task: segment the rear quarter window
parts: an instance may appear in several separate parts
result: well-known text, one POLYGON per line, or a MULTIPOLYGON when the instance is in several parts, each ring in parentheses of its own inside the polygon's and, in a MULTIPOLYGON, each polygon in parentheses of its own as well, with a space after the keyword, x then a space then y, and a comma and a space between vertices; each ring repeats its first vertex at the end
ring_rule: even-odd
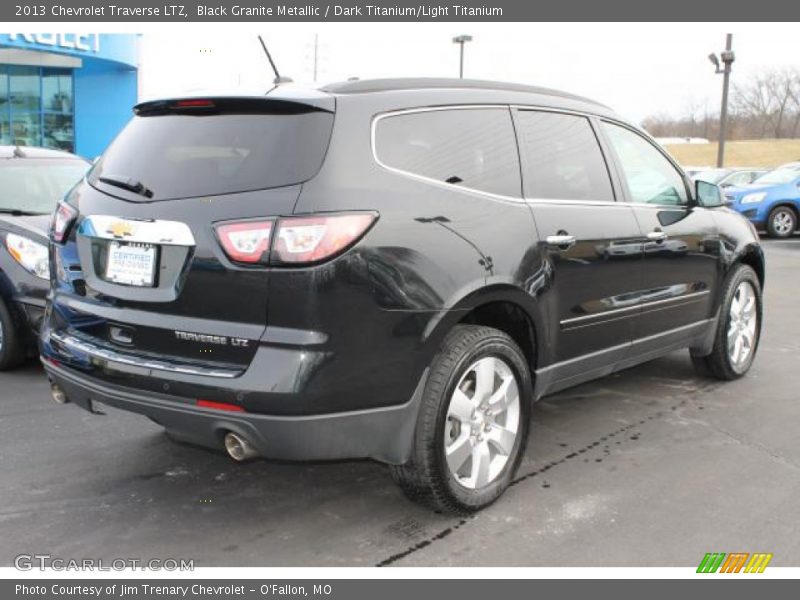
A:
POLYGON ((433 110, 395 114, 380 117, 375 124, 375 151, 377 159, 386 167, 441 183, 505 196, 520 197, 521 189, 518 154, 509 108, 498 107, 433 110))

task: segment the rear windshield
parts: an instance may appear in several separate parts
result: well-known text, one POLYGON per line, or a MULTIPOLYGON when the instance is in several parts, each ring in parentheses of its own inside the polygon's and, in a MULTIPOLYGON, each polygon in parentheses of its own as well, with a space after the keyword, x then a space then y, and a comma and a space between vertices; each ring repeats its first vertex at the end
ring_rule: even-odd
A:
POLYGON ((314 176, 321 166, 329 142, 334 114, 314 109, 291 113, 225 114, 159 114, 134 117, 114 141, 92 170, 89 180, 92 185, 99 186, 113 194, 121 191, 127 197, 137 195, 103 183, 99 178, 120 179, 139 184, 148 190, 147 195, 138 195, 140 200, 162 200, 233 193, 285 186, 303 182, 314 176))
POLYGON ((800 176, 800 168, 790 167, 780 167, 763 175, 754 181, 754 183, 761 184, 781 184, 790 183, 800 176))
POLYGON ((44 214, 53 212, 57 202, 86 174, 89 163, 79 159, 63 159, 15 158, 0 160, 0 212, 9 211, 19 211, 44 214))

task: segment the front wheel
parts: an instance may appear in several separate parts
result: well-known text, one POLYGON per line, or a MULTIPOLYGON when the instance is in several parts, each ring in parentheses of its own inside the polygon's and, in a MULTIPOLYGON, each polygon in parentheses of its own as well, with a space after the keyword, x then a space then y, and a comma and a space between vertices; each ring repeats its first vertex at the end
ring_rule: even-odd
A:
POLYGON ((792 236, 797 228, 797 216, 794 210, 786 206, 779 206, 772 210, 768 217, 766 225, 767 232, 770 237, 779 238, 786 238, 792 236))
POLYGON ((409 498, 443 512, 464 513, 476 511, 490 504, 500 496, 508 486, 521 459, 527 439, 532 391, 530 371, 524 354, 510 337, 501 331, 489 327, 459 325, 446 337, 432 365, 419 411, 411 459, 404 465, 391 467, 393 477, 409 498))
POLYGON ((726 283, 712 352, 705 356, 691 356, 698 373, 724 380, 732 380, 743 376, 752 365, 760 338, 762 315, 762 296, 760 284, 756 273, 751 267, 740 264, 732 272, 726 283))

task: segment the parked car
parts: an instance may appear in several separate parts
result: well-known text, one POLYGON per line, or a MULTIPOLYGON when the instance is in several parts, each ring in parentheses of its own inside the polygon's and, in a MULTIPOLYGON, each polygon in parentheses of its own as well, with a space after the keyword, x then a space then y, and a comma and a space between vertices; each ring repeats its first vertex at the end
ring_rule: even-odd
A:
POLYGON ((756 179, 767 172, 767 169, 752 168, 746 167, 736 167, 734 168, 719 168, 702 171, 691 177, 695 180, 701 180, 713 183, 723 188, 742 186, 751 183, 756 179))
POLYGON ((496 499, 510 484, 527 440, 532 402, 544 395, 688 347, 699 370, 724 380, 742 377, 751 366, 760 334, 764 257, 755 231, 742 217, 726 209, 718 186, 699 181, 694 189, 679 167, 645 134, 600 104, 564 93, 511 84, 425 79, 345 82, 307 93, 287 86, 258 97, 206 96, 145 102, 80 185, 58 207, 52 229, 54 267, 52 301, 40 342, 54 397, 93 411, 104 404, 147 415, 177 439, 225 449, 236 461, 254 457, 301 460, 370 458, 387 463, 406 495, 443 511, 477 511, 496 499))
POLYGON ((695 178, 699 173, 711 170, 713 168, 710 166, 684 166, 683 169, 686 175, 691 178, 695 178))
POLYGON ((798 227, 798 216, 800 212, 800 162, 793 162, 781 166, 763 175, 748 185, 725 189, 725 195, 733 209, 739 212, 753 223, 756 227, 765 229, 769 237, 784 238, 792 236, 798 227))
POLYGON ((0 371, 12 368, 36 352, 36 332, 43 316, 46 295, 49 288, 48 244, 47 231, 51 213, 59 199, 84 175, 90 163, 70 153, 40 148, 28 147, 0 146, 0 371))

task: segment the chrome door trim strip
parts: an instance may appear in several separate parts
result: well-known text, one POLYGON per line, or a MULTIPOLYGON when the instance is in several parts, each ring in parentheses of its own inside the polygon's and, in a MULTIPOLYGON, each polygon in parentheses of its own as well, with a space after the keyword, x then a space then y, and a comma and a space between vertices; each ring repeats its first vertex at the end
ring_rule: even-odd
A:
POLYGON ((704 290, 675 297, 636 304, 629 306, 605 311, 588 315, 584 315, 559 321, 561 326, 572 324, 609 315, 617 314, 639 310, 646 310, 652 307, 659 306, 664 304, 688 300, 693 300, 709 294, 710 290, 704 290))

